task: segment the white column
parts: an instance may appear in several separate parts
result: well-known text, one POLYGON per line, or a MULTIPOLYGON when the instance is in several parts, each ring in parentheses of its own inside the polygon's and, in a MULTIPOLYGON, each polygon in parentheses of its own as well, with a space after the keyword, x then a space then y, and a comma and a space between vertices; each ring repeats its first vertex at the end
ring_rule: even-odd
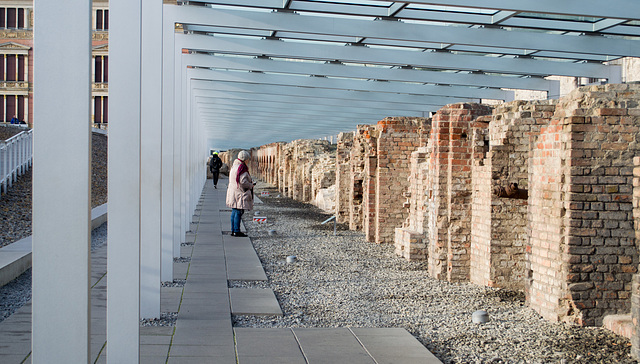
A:
POLYGON ((28 54, 25 54, 23 58, 24 60, 24 81, 27 82, 29 81, 28 75, 29 61, 28 54))
POLYGON ((162 106, 163 113, 162 119, 162 225, 161 281, 173 281, 173 261, 174 255, 173 251, 174 239, 174 184, 173 179, 174 165, 173 139, 174 117, 173 113, 174 105, 174 94, 173 90, 175 65, 174 58, 174 23, 173 16, 166 9, 167 7, 163 5, 163 58, 163 83, 162 106))
POLYGON ((189 182, 187 173, 189 166, 188 150, 189 134, 188 125, 189 127, 189 121, 187 117, 187 112, 189 108, 187 93, 187 69, 185 63, 181 62, 182 66, 181 93, 181 132, 181 147, 180 151, 181 161, 181 175, 180 177, 182 181, 181 188, 181 208, 180 212, 182 225, 181 226, 181 241, 184 242, 185 232, 189 230, 191 217, 188 214, 189 199, 188 198, 189 182))
POLYGON ((141 86, 141 0, 111 0, 110 59, 111 64, 110 95, 109 155, 108 230, 109 242, 108 246, 107 337, 107 363, 137 363, 139 359, 140 269, 140 192, 141 86))
POLYGON ((99 97, 97 96, 92 96, 90 105, 91 107, 91 124, 93 124, 97 122, 97 121, 95 118, 96 113, 95 112, 95 105, 96 97, 99 97))
POLYGON ((94 83, 96 82, 96 76, 95 69, 96 57, 99 57, 97 56, 92 56, 91 69, 91 82, 94 83))
POLYGON ((162 113, 162 0, 142 0, 142 64, 146 65, 142 69, 142 97, 141 140, 141 256, 141 318, 160 318, 161 254, 161 187, 162 113))
MULTIPOLYGON (((15 79, 17 83, 19 79, 19 56, 17 53, 15 56, 15 79)), ((17 111, 16 109, 16 113, 17 115, 17 111)))
POLYGON ((182 212, 183 208, 183 198, 182 193, 184 181, 183 178, 183 156, 182 151, 184 122, 182 116, 182 82, 183 78, 181 56, 181 49, 176 45, 175 55, 175 74, 174 86, 175 90, 174 117, 174 205, 175 208, 174 213, 175 218, 174 221, 174 257, 180 257, 180 243, 184 241, 184 235, 183 216, 182 212))
POLYGON ((91 39, 90 24, 91 1, 77 0, 58 2, 35 0, 36 13, 35 44, 38 50, 35 54, 35 115, 40 115, 34 140, 33 201, 33 252, 32 363, 87 363, 90 359, 90 240, 91 130, 86 120, 89 116, 91 39), (51 54, 64 54, 68 57, 52 57, 51 54), (60 43, 60 34, 64 34, 65 41, 60 43), (59 120, 64 120, 64 128, 60 127, 59 120))

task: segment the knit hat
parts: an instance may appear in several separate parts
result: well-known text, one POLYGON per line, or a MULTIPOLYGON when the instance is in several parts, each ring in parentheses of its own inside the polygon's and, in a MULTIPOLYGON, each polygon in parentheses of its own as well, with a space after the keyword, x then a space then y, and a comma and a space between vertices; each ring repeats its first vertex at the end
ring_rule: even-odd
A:
POLYGON ((250 153, 244 150, 238 153, 238 159, 245 161, 249 159, 250 157, 250 153))

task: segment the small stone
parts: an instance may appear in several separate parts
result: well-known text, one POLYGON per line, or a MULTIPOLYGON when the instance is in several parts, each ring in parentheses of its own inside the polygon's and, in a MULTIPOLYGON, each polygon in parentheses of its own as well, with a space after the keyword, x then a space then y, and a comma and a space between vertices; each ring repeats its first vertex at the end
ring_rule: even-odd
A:
POLYGON ((489 317, 487 312, 483 310, 477 310, 479 311, 475 311, 472 315, 472 322, 478 324, 483 324, 489 321, 489 317))

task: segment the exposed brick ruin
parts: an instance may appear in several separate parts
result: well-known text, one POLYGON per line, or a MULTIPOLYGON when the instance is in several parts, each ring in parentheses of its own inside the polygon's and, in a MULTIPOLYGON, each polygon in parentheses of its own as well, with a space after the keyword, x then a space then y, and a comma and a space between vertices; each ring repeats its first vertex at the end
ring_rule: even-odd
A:
MULTIPOLYGON (((491 107, 475 104, 452 104, 440 109, 432 118, 387 118, 374 125, 360 125, 355 132, 339 134, 335 151, 321 144, 300 141, 267 145, 253 151, 254 159, 258 158, 261 177, 294 198, 308 202, 321 189, 335 183, 337 191, 335 203, 337 219, 355 230, 362 230, 370 242, 395 244, 396 253, 410 260, 426 260, 430 277, 455 282, 467 282, 525 292, 528 304, 548 320, 568 322, 581 325, 602 325, 605 316, 633 312, 635 328, 640 320, 640 278, 636 275, 639 261, 635 236, 640 227, 634 227, 633 211, 640 217, 640 171, 633 183, 634 159, 640 148, 640 84, 586 86, 559 100, 535 101, 516 101, 491 107)), ((636 347, 640 345, 640 335, 635 332, 636 347)))
POLYGON ((532 138, 539 133, 541 126, 548 124, 555 110, 555 101, 516 101, 500 105, 495 109, 487 125, 481 126, 479 121, 473 135, 474 150, 472 171, 473 195, 471 242, 471 282, 481 285, 519 290, 524 290, 526 273, 526 247, 528 240, 527 199, 523 198, 528 189, 529 171, 529 158, 532 138), (517 184, 522 196, 506 196, 500 197, 495 193, 511 185, 517 184))
POLYGON ((531 157, 529 209, 531 281, 527 294, 530 305, 548 319, 568 321, 584 325, 600 325, 604 315, 630 312, 631 277, 637 271, 638 251, 635 243, 632 210, 633 158, 638 151, 640 87, 627 85, 606 85, 578 89, 559 102, 551 122, 542 128, 531 157))

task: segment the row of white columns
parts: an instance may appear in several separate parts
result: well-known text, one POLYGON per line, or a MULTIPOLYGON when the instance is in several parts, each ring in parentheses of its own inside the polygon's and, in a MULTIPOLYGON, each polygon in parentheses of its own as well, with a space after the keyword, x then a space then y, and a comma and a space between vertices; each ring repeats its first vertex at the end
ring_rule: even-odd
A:
MULTIPOLYGON (((173 280, 173 258, 180 255, 180 247, 206 178, 205 160, 207 151, 203 130, 191 116, 184 91, 189 83, 182 78, 181 50, 174 45, 174 20, 163 14, 162 0, 110 0, 110 109, 108 177, 108 217, 107 363, 136 363, 139 359, 139 319, 160 317, 160 282, 173 280)), ((90 222, 91 130, 86 121, 90 116, 91 78, 91 2, 72 0, 63 3, 35 0, 35 48, 35 122, 33 242, 33 363, 77 363, 90 361, 90 222), (65 35, 66 43, 58 43, 61 34, 65 35), (60 93, 61 87, 69 92, 60 93)))

